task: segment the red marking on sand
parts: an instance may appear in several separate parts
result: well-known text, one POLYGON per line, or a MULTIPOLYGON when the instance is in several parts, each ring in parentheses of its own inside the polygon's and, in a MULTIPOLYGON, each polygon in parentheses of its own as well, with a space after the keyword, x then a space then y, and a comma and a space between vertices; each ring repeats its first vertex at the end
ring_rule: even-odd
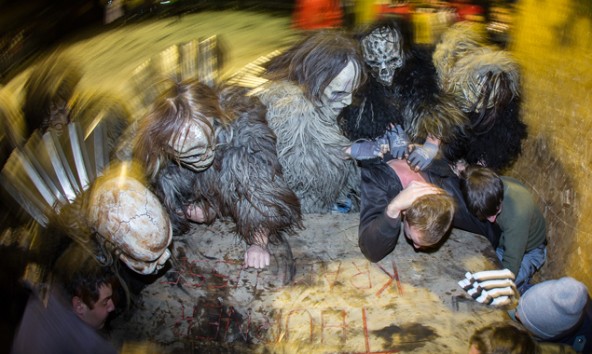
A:
POLYGON ((347 339, 347 330, 348 326, 346 322, 346 320, 347 312, 344 310, 340 310, 339 312, 341 316, 341 324, 331 325, 326 324, 325 317, 325 311, 321 312, 321 343, 325 342, 324 341, 324 329, 327 328, 341 328, 342 330, 342 342, 345 343, 347 339))
POLYGON ((401 283, 400 280, 398 272, 398 268, 397 268, 394 260, 392 260, 392 264, 395 280, 396 278, 397 287, 398 291, 401 296, 403 295, 403 288, 401 283))
POLYGON ((334 272, 327 272, 323 274, 323 277, 329 282, 330 286, 330 291, 332 291, 336 283, 340 273, 341 267, 341 261, 338 261, 338 267, 336 271, 334 272), (332 281, 329 280, 327 276, 327 274, 335 274, 334 280, 332 281))
POLYGON ((368 266, 369 263, 367 262, 364 263, 366 270, 364 271, 360 271, 360 269, 356 263, 352 262, 354 266, 359 272, 353 275, 351 279, 350 280, 350 284, 354 287, 358 289, 371 289, 372 287, 372 283, 368 266), (368 284, 368 285, 363 287, 361 286, 356 286, 353 281, 353 278, 357 277, 364 274, 367 276, 368 284))
POLYGON ((383 268, 380 264, 376 263, 377 266, 388 276, 389 280, 377 291, 375 295, 378 297, 380 297, 381 293, 388 287, 393 283, 394 277, 383 268))
POLYGON ((396 280, 397 290, 399 294, 399 295, 403 295, 403 288, 399 278, 398 271, 394 259, 392 262, 393 272, 392 276, 388 271, 386 271, 380 264, 376 263, 375 263, 389 278, 389 280, 383 286, 380 290, 376 292, 375 296, 379 297, 382 292, 396 280))
POLYGON ((358 352, 353 354, 388 354, 397 353, 400 351, 395 349, 394 350, 380 351, 371 351, 370 346, 370 341, 368 329, 366 310, 365 308, 362 308, 363 331, 364 334, 365 346, 366 351, 364 352, 358 352))
POLYGON ((369 338, 367 322, 366 309, 364 308, 362 308, 362 314, 363 324, 364 334, 365 346, 366 352, 369 352, 370 350, 369 338))
POLYGON ((296 310, 292 310, 287 314, 285 330, 286 336, 285 335, 286 341, 289 339, 289 331, 290 333, 289 326, 289 321, 291 317, 294 313, 298 313, 303 312, 307 314, 309 318, 309 342, 312 343, 313 341, 313 321, 314 323, 312 316, 308 311, 309 310, 302 310, 298 309, 296 310))

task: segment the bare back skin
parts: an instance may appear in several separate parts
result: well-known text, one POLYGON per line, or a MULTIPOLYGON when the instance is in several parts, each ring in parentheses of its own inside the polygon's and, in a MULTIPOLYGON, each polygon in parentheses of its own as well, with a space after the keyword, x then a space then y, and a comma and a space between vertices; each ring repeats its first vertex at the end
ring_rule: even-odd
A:
POLYGON ((412 170, 406 160, 393 159, 393 160, 388 161, 388 165, 393 169, 398 176, 402 184, 402 188, 406 188, 412 181, 427 182, 423 176, 418 172, 412 170))

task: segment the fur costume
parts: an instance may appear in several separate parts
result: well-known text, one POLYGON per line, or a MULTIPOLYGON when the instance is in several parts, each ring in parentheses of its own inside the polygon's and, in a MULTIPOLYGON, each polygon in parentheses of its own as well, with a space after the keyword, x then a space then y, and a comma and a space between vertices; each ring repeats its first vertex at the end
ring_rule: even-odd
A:
POLYGON ((364 79, 363 60, 359 48, 354 40, 343 32, 335 30, 325 30, 307 34, 298 42, 279 55, 271 59, 266 68, 263 77, 270 80, 254 90, 267 109, 267 122, 277 137, 277 152, 287 183, 299 198, 304 213, 325 213, 334 209, 341 212, 354 211, 358 209, 359 172, 355 163, 344 151, 352 144, 339 129, 337 118, 342 109, 351 103, 352 94, 364 79))
POLYGON ((342 135, 334 119, 330 118, 307 98, 301 88, 293 83, 285 80, 269 81, 258 94, 260 99, 267 107, 267 122, 277 136, 277 151, 279 162, 283 167, 285 180, 299 198, 304 213, 328 213, 338 201, 346 199, 350 193, 357 194, 359 187, 359 172, 354 162, 342 151, 352 143, 342 135))
POLYGON ((373 75, 369 75, 365 84, 357 91, 352 105, 344 109, 339 118, 340 125, 348 137, 353 140, 362 139, 372 139, 382 136, 391 125, 399 124, 403 126, 413 143, 422 144, 429 135, 441 140, 444 145, 454 141, 456 135, 461 132, 467 119, 456 105, 452 96, 440 90, 434 66, 431 62, 430 50, 427 48, 413 47, 410 24, 402 20, 388 20, 378 21, 356 37, 361 41, 377 29, 384 28, 395 34, 396 47, 400 49, 401 55, 397 59, 398 63, 395 67, 391 84, 384 84, 373 75))
MULTIPOLYGON (((213 125, 215 133, 215 155, 212 165, 199 172, 187 168, 170 157, 163 155, 159 157, 161 164, 156 166, 156 171, 151 171, 153 188, 168 211, 173 225, 174 233, 178 235, 189 231, 190 224, 182 209, 188 205, 195 204, 205 212, 206 222, 211 222, 217 217, 230 217, 234 220, 237 233, 249 244, 254 244, 256 240, 255 233, 261 230, 267 230, 270 242, 279 241, 284 233, 289 233, 301 225, 300 205, 297 198, 284 181, 275 150, 275 136, 265 122, 265 109, 257 98, 245 96, 243 90, 236 87, 225 87, 219 91, 220 105, 224 113, 215 119, 213 125)), ((142 156, 143 151, 135 151, 136 156, 142 156)))
POLYGON ((492 46, 486 46, 481 33, 471 23, 457 23, 444 33, 441 41, 437 46, 433 56, 433 60, 438 72, 439 82, 443 90, 453 95, 458 106, 470 119, 466 139, 459 140, 449 149, 452 160, 464 159, 469 164, 482 164, 499 172, 509 167, 521 153, 522 142, 527 136, 527 128, 520 116, 521 88, 519 66, 509 53, 492 46))

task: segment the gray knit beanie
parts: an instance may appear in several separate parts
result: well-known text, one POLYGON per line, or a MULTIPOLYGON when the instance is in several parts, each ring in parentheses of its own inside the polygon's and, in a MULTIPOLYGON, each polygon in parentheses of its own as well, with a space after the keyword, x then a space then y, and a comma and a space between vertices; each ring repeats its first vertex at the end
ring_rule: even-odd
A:
POLYGON ((555 338, 575 326, 579 321, 583 313, 583 310, 588 300, 588 294, 586 286, 582 283, 570 277, 564 277, 557 280, 553 280, 545 281, 534 286, 526 291, 520 300, 516 311, 522 324, 535 336, 543 340, 555 338))

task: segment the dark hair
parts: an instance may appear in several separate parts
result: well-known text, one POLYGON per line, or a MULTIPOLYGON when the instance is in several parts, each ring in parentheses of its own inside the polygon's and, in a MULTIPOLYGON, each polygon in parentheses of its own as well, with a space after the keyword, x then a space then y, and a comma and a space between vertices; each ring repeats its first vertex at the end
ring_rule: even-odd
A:
POLYGON ((442 193, 425 195, 417 199, 405 212, 405 219, 408 225, 423 233, 422 239, 425 243, 425 247, 436 245, 442 238, 450 228, 454 216, 455 208, 455 200, 442 189, 442 193))
POLYGON ((470 212, 476 216, 481 220, 485 220, 488 217, 496 215, 503 200, 504 192, 504 187, 501 179, 493 170, 481 166, 475 165, 468 167, 462 172, 460 182, 460 187, 465 201, 470 212))
POLYGON ((54 274, 57 280, 63 287, 70 299, 74 297, 79 297, 91 310, 100 296, 100 288, 104 285, 109 285, 113 287, 117 284, 116 277, 112 270, 108 267, 101 265, 94 256, 85 249, 73 243, 57 261, 54 270, 54 274))
POLYGON ((476 330, 470 339, 470 345, 474 345, 481 354, 536 354, 539 352, 536 342, 527 331, 507 322, 497 322, 476 330))
POLYGON ((266 77, 273 80, 285 79, 294 82, 303 88, 304 94, 311 102, 319 103, 324 90, 331 82, 351 61, 357 71, 357 88, 365 79, 364 62, 357 42, 340 30, 323 30, 317 32, 313 32, 278 56, 272 59, 267 68, 266 77))

